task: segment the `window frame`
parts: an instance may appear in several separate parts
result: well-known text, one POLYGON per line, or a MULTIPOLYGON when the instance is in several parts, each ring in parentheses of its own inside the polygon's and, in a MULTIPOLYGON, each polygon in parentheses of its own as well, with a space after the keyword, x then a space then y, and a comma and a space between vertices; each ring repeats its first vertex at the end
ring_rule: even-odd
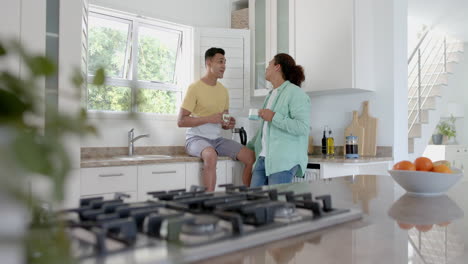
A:
POLYGON ((189 54, 193 54, 193 48, 190 44, 193 37, 193 29, 192 27, 133 14, 93 5, 90 5, 89 11, 89 15, 121 22, 129 21, 129 32, 127 40, 127 46, 124 69, 123 78, 113 77, 106 78, 104 85, 129 87, 131 90, 131 107, 130 111, 93 110, 88 108, 88 91, 87 84, 92 83, 94 76, 87 72, 84 104, 88 114, 95 118, 120 118, 131 113, 140 119, 152 119, 175 120, 178 114, 178 109, 181 105, 185 89, 193 79, 193 60, 189 54), (166 83, 155 81, 138 80, 138 29, 142 27, 151 28, 179 33, 174 76, 175 83, 166 83), (176 113, 152 113, 138 112, 137 97, 139 89, 170 91, 179 93, 176 99, 176 113))

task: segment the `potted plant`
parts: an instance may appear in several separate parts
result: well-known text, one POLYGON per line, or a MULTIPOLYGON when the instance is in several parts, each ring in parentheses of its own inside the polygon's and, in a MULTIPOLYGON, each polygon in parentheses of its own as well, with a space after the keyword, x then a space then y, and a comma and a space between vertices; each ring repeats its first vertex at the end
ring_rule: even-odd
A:
MULTIPOLYGON (((20 61, 24 64, 22 76, 7 70, 0 69, 0 157, 0 206, 4 216, 0 230, 0 249, 3 253, 10 251, 6 263, 58 264, 74 262, 71 256, 70 247, 62 222, 58 222, 50 211, 44 210, 43 201, 29 190, 27 182, 34 179, 42 180, 52 185, 49 203, 58 203, 63 199, 65 178, 70 170, 70 160, 64 145, 67 134, 83 135, 90 132, 95 132, 94 128, 88 122, 85 109, 75 114, 66 114, 53 109, 38 92, 39 88, 38 83, 43 78, 57 73, 57 66, 44 56, 33 54, 27 51, 18 43, 8 43, 0 41, 0 65, 9 59, 20 61)), ((70 80, 79 90, 84 80, 82 74, 78 74, 70 80)), ((102 69, 96 73, 94 84, 102 85, 104 78, 104 73, 102 69)))
POLYGON ((455 123, 455 117, 452 115, 448 120, 444 120, 440 121, 438 125, 436 127, 437 134, 432 135, 432 140, 435 145, 440 145, 444 140, 445 142, 453 138, 455 138, 456 134, 455 123))

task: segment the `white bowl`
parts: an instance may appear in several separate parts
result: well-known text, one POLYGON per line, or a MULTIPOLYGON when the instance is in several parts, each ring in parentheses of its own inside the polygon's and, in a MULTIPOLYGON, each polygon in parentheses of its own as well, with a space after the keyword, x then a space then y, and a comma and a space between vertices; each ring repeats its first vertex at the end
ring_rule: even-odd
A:
POLYGON ((428 195, 426 196, 440 195, 444 193, 458 181, 463 177, 463 173, 460 169, 453 168, 451 173, 440 173, 420 171, 394 170, 389 170, 390 174, 396 182, 408 192, 411 194, 420 195, 428 195))

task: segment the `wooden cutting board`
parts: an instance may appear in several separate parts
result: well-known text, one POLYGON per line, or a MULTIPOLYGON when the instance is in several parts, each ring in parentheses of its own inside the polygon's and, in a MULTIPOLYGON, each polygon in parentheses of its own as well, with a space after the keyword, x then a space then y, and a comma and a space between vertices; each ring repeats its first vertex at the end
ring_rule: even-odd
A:
MULTIPOLYGON (((345 141, 343 142, 346 142, 346 136, 351 136, 349 135, 357 136, 358 138, 358 153, 359 155, 363 155, 363 139, 365 135, 365 131, 363 127, 359 124, 358 116, 358 112, 357 111, 353 111, 353 118, 351 124, 347 127, 345 128, 344 133, 345 141)), ((344 151, 346 155, 346 147, 344 151)))
POLYGON ((363 101, 363 110, 361 114, 358 119, 359 123, 364 129, 363 148, 363 156, 376 156, 376 140, 377 122, 377 118, 371 117, 369 114, 369 101, 363 101))

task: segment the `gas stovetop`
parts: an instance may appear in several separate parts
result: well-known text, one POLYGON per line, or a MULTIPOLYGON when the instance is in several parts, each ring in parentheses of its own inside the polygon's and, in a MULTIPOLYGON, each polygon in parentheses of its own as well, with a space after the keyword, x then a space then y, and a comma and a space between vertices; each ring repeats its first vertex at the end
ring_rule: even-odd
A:
POLYGON ((72 239, 72 253, 83 263, 95 263, 99 258, 99 263, 110 263, 118 258, 125 258, 126 263, 174 263, 198 260, 312 231, 361 217, 361 212, 353 209, 338 209, 332 207, 331 195, 314 196, 310 193, 296 194, 292 192, 279 192, 275 189, 248 188, 244 186, 224 185, 225 192, 206 192, 203 187, 193 186, 188 192, 184 189, 167 191, 148 192, 154 198, 144 202, 128 203, 117 193, 115 200, 105 200, 101 197, 80 199, 80 207, 59 212, 60 217, 66 220, 68 232, 72 239), (139 260, 134 260, 135 254, 140 255, 139 260), (133 256, 131 260, 126 258, 133 256))

